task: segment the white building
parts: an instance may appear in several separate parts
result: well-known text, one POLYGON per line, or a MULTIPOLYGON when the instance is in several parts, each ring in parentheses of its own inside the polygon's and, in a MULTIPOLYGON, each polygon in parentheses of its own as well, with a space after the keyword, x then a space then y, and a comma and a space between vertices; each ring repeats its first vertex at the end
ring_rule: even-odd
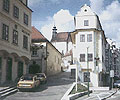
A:
POLYGON ((72 43, 71 39, 70 32, 61 32, 57 33, 57 30, 55 26, 54 25, 53 30, 51 42, 64 56, 67 52, 68 54, 72 48, 72 43))
POLYGON ((105 65, 105 46, 106 42, 105 35, 103 30, 98 16, 93 12, 89 6, 85 5, 84 5, 78 13, 76 14, 75 19, 75 31, 73 32, 71 32, 72 41, 73 43, 73 60, 77 60, 80 64, 81 69, 82 73, 82 75, 80 79, 83 82, 87 82, 89 79, 89 74, 90 76, 90 81, 92 85, 96 87, 104 85, 104 81, 103 83, 104 78, 103 75, 105 75, 106 70, 105 65), (88 61, 87 63, 87 59, 88 57, 88 61))
POLYGON ((62 68, 67 70, 68 69, 70 64, 72 64, 73 60, 72 49, 72 45, 71 36, 70 32, 61 32, 57 33, 57 30, 55 26, 54 26, 52 30, 53 30, 51 42, 55 47, 58 51, 62 53, 62 65, 61 63, 62 68))

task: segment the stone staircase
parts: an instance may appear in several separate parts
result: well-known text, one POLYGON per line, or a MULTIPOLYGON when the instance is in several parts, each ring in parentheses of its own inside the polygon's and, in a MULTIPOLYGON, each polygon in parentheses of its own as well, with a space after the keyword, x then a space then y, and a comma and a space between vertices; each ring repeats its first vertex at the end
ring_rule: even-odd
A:
POLYGON ((18 90, 16 86, 11 86, 9 87, 2 87, 0 90, 0 100, 5 97, 14 93, 18 91, 18 90))

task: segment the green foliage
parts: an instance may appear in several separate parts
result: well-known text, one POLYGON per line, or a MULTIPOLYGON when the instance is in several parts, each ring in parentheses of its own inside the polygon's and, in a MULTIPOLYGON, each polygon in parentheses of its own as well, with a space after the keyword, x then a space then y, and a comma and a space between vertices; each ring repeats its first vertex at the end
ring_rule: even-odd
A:
POLYGON ((84 86, 80 84, 76 84, 78 85, 78 91, 76 93, 76 86, 74 86, 74 87, 70 93, 71 94, 79 93, 80 92, 87 91, 87 88, 84 86))
POLYGON ((36 64, 33 64, 29 66, 29 73, 31 74, 40 73, 41 72, 41 68, 40 65, 36 64))

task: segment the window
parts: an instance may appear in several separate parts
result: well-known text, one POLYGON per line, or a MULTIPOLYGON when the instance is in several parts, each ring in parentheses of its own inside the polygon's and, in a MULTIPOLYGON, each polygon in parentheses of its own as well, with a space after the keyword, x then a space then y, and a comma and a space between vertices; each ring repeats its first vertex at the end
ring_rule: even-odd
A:
POLYGON ((15 18, 19 18, 19 8, 15 6, 14 5, 13 11, 13 15, 15 18))
POLYGON ((9 26, 8 26, 4 24, 3 23, 2 34, 2 39, 7 40, 8 42, 9 34, 9 26))
POLYGON ((80 54, 80 62, 84 62, 85 60, 85 54, 80 54))
POLYGON ((88 20, 84 20, 84 26, 89 26, 89 21, 88 20))
POLYGON ((88 34, 87 37, 87 42, 92 42, 92 34, 88 34))
POLYGON ((37 50, 36 49, 32 51, 32 55, 35 56, 37 55, 37 50))
POLYGON ((24 13, 24 22, 27 26, 28 24, 28 15, 24 13))
POLYGON ((84 82, 90 82, 90 72, 84 72, 84 82))
POLYGON ((24 35, 23 36, 23 48, 28 49, 28 37, 24 35))
POLYGON ((3 0, 3 9, 8 12, 9 12, 9 10, 10 0, 3 0))
POLYGON ((88 61, 93 61, 93 54, 88 54, 88 61))
POLYGON ((80 42, 85 42, 85 35, 80 35, 80 42))
POLYGON ((18 31, 14 30, 13 31, 13 43, 17 45, 18 43, 18 31))

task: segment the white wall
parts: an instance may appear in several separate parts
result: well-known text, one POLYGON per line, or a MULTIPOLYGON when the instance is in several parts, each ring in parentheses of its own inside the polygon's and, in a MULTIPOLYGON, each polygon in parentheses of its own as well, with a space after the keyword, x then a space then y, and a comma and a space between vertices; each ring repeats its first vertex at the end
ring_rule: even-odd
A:
MULTIPOLYGON (((78 60, 78 62, 80 58, 80 54, 85 54, 85 62, 80 62, 81 65, 83 69, 86 69, 87 67, 87 61, 86 63, 87 59, 87 47, 90 47, 88 49, 88 53, 92 53, 93 55, 93 59, 94 57, 94 45, 93 47, 94 41, 93 43, 94 37, 94 32, 90 31, 85 31, 87 32, 82 31, 84 32, 79 32, 76 36, 76 49, 74 53, 74 55, 78 60), (87 42, 87 34, 92 34, 92 42, 87 42), (80 35, 83 34, 85 35, 85 42, 80 42, 80 35)), ((92 70, 94 66, 94 58, 92 62, 89 62, 89 65, 92 70)))
POLYGON ((63 50, 64 55, 66 53, 67 49, 67 43, 65 42, 52 42, 52 43, 56 48, 58 51, 62 53, 63 50))

